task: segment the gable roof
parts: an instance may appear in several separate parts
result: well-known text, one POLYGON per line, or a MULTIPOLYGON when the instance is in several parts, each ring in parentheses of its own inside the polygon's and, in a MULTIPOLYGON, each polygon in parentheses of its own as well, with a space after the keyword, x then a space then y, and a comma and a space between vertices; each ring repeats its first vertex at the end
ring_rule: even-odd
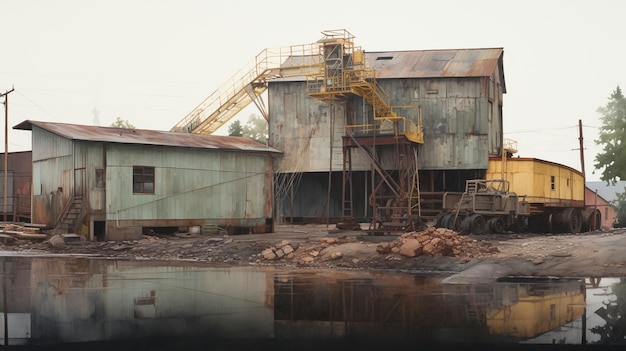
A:
POLYGON ((127 144, 156 145, 160 146, 183 147, 201 149, 229 150, 240 151, 265 152, 279 153, 281 152, 256 141, 241 137, 184 133, 139 129, 133 129, 70 124, 26 120, 12 128, 18 130, 31 130, 34 126, 68 139, 73 140, 127 144))

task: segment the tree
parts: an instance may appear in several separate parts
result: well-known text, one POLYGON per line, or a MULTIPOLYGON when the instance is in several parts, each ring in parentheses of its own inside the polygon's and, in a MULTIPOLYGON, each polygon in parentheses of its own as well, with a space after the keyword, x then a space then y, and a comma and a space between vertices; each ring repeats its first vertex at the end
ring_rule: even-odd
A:
POLYGON ((111 124, 111 127, 122 128, 131 129, 135 129, 135 126, 128 122, 128 120, 123 120, 119 117, 117 117, 116 121, 111 124))
POLYGON ((260 116, 256 116, 253 114, 249 116, 247 123, 243 126, 243 136, 250 139, 266 144, 268 141, 269 135, 268 128, 268 124, 266 120, 260 116))
POLYGON ((603 145, 603 151, 595 156, 595 169, 603 169, 602 173, 601 180, 614 184, 619 180, 626 179, 626 101, 619 86, 619 84, 610 97, 606 105, 597 109, 601 116, 602 125, 599 129, 598 139, 594 141, 599 145, 603 145))
POLYGON ((230 124, 228 130, 228 135, 231 136, 239 136, 239 137, 243 136, 243 128, 240 121, 238 120, 236 120, 230 124))

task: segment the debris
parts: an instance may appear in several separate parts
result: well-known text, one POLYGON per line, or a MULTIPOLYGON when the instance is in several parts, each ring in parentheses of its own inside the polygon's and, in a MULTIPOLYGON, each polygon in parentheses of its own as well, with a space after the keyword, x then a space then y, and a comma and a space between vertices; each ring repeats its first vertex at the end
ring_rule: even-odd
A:
POLYGON ((378 245, 377 252, 381 254, 395 253, 405 257, 428 256, 445 256, 462 258, 463 257, 474 257, 488 253, 493 253, 494 248, 489 246, 480 245, 476 240, 463 236, 452 230, 444 228, 436 228, 430 227, 422 231, 406 233, 402 235, 397 239, 390 243, 382 243, 378 245))
POLYGON ((58 248, 60 249, 65 248, 65 240, 62 235, 58 234, 53 236, 48 240, 53 247, 58 248))

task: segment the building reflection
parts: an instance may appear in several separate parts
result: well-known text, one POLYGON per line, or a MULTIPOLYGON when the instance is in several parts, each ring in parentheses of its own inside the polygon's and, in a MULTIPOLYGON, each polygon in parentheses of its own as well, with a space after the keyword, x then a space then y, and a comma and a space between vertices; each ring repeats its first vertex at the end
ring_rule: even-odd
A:
MULTIPOLYGON (((219 268, 187 263, 123 261, 83 258, 3 257, 6 306, 3 310, 7 327, 9 344, 46 344, 157 338, 181 338, 271 340, 290 339, 325 340, 382 340, 460 343, 516 343, 531 340, 554 340, 552 333, 571 323, 585 321, 586 292, 585 279, 536 279, 506 278, 490 284, 443 284, 439 277, 420 277, 410 274, 390 274, 371 272, 297 270, 251 267, 219 268)), ((623 315, 621 297, 594 311, 599 320, 567 336, 569 340, 584 344, 586 331, 602 334, 595 341, 612 342, 624 334, 621 320, 615 316, 623 315)))
POLYGON ((404 275, 380 275, 338 279, 333 273, 277 275, 275 279, 275 335, 282 337, 327 338, 345 336, 351 337, 406 338, 430 341, 489 342, 517 341, 534 337, 582 317, 584 310, 584 283, 580 280, 518 280, 512 279, 491 284, 468 285, 464 284, 442 284, 438 279, 418 279, 404 275))

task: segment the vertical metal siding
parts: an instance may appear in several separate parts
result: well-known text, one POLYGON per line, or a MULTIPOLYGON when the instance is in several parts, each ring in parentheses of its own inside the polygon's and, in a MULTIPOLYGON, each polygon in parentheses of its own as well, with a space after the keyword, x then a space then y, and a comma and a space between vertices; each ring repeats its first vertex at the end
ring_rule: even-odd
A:
MULTIPOLYGON (((306 84, 302 82, 283 82, 279 83, 271 83, 268 102, 272 117, 269 124, 270 146, 279 150, 283 151, 283 156, 277 161, 277 172, 316 172, 329 170, 329 164, 331 141, 331 114, 330 105, 309 97, 306 92, 306 84)), ((344 134, 345 118, 345 106, 338 102, 333 104, 334 116, 332 148, 333 170, 338 171, 342 170, 342 138, 344 134)))
POLYGON ((265 154, 221 151, 205 151, 181 148, 154 147, 116 144, 108 147, 107 160, 107 220, 122 220, 215 219, 232 220, 235 225, 242 219, 265 219, 266 212, 266 188, 270 187, 266 173, 271 172, 271 166, 265 154), (155 194, 132 194, 132 169, 133 165, 155 166, 155 194))

